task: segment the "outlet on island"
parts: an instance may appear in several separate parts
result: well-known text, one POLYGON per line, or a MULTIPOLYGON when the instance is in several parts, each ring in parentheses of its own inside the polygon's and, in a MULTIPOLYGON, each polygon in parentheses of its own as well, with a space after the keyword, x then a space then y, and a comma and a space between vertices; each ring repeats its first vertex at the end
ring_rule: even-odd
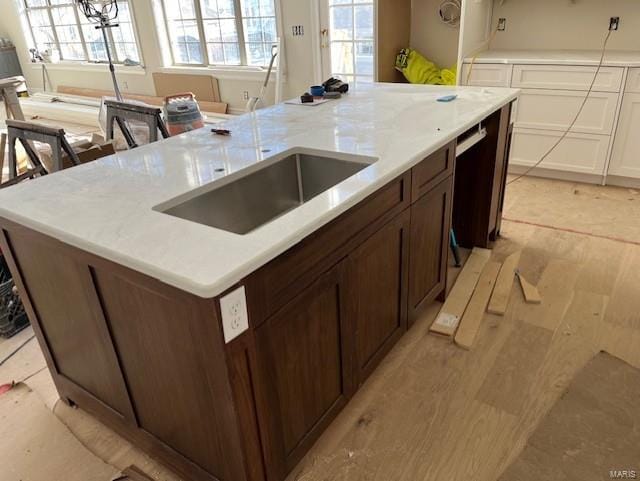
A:
POLYGON ((220 305, 225 343, 230 342, 248 329, 248 318, 246 296, 245 288, 242 286, 220 299, 220 305))

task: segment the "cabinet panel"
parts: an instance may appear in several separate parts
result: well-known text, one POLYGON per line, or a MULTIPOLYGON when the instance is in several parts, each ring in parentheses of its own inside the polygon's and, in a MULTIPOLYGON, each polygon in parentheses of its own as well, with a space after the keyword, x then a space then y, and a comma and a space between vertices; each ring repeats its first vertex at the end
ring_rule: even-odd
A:
POLYGON ((452 142, 431 155, 412 169, 412 202, 431 190, 445 179, 453 174, 455 163, 456 142, 452 142))
MULTIPOLYGON (((603 175, 605 167, 610 136, 570 133, 544 161, 540 164, 540 168, 553 169, 578 173, 603 175)), ((562 136, 561 132, 539 130, 515 129, 511 153, 510 164, 524 166, 531 166, 538 162, 542 157, 558 140, 562 136)))
MULTIPOLYGON (((596 67, 551 65, 514 65, 512 86, 516 88, 537 89, 553 89, 583 91, 588 91, 597 69, 596 67)), ((620 92, 624 69, 613 67, 602 67, 595 82, 593 92, 620 92)))
POLYGON ((27 293, 21 292, 22 296, 29 298, 37 317, 37 323, 41 328, 54 363, 56 374, 114 411, 118 417, 126 418, 131 425, 135 423, 133 411, 117 358, 92 280, 89 267, 72 256, 69 250, 40 241, 38 237, 25 232, 13 232, 6 235, 22 279, 28 279, 27 293))
POLYGON ((470 77, 468 83, 467 80, 471 66, 470 64, 464 64, 461 80, 462 85, 493 87, 509 87, 511 84, 511 79, 513 66, 501 64, 487 64, 475 63, 472 68, 470 77))
POLYGON ((407 328, 407 276, 408 272, 410 211, 407 210, 361 245, 349 258, 349 293, 355 325, 355 366, 358 382, 362 383, 379 363, 385 355, 407 328))
POLYGON ((452 178, 448 178, 429 193, 416 202, 411 209, 410 265, 409 270, 409 313, 410 323, 415 320, 416 311, 424 304, 432 301, 445 289, 448 253, 449 235, 451 223, 452 193, 452 178))
POLYGON ((233 426, 234 416, 231 392, 225 384, 222 339, 213 303, 186 295, 175 289, 164 292, 157 291, 147 285, 141 285, 101 268, 95 268, 94 275, 136 411, 140 428, 219 479, 245 480, 239 436, 233 426))
POLYGON ((282 479, 297 463, 315 440, 344 405, 352 393, 352 326, 347 322, 344 261, 324 275, 285 306, 256 330, 256 341, 259 361, 269 412, 264 416, 270 424, 267 428, 269 441, 272 477, 282 479))
MULTIPOLYGON (((515 115, 515 127, 522 128, 564 131, 568 128, 578 112, 586 94, 581 92, 542 90, 523 90, 519 99, 515 115)), ((615 117, 618 98, 618 94, 593 92, 590 95, 582 112, 571 132, 590 133, 608 135, 612 133, 615 117)))
POLYGON ((640 93, 640 68, 631 68, 628 72, 626 87, 626 92, 631 93, 640 93))
POLYGON ((631 177, 640 178, 640 93, 625 93, 614 146, 613 154, 608 174, 631 177))

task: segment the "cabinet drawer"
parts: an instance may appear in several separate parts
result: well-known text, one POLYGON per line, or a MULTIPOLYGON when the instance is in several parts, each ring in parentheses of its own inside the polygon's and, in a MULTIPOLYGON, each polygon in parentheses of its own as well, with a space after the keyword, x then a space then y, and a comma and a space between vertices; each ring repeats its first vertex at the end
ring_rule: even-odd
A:
POLYGON ((257 326, 312 282, 323 272, 339 261, 391 219, 410 205, 410 173, 409 171, 376 192, 356 206, 302 241, 260 269, 246 280, 247 294, 249 301, 249 315, 252 325, 257 326))
MULTIPOLYGON (((585 92, 544 90, 525 90, 521 92, 515 115, 515 127, 520 128, 563 131, 568 128, 578 112, 586 94, 585 92)), ((597 92, 592 92, 581 114, 572 130, 574 132, 608 135, 612 133, 615 117, 618 98, 618 94, 597 92)))
MULTIPOLYGON (((574 133, 570 133, 539 167, 543 169, 551 169, 588 174, 603 175, 605 167, 610 138, 609 136, 574 133)), ((530 167, 540 160, 542 156, 546 153, 561 136, 562 132, 519 129, 515 129, 512 142, 510 164, 530 167)))
POLYGON ((640 68, 631 68, 628 72, 626 87, 626 92, 633 93, 640 93, 640 68))
MULTIPOLYGON (((597 69, 596 67, 576 66, 538 65, 515 65, 513 69, 512 86, 516 88, 539 89, 556 89, 580 91, 588 91, 597 69)), ((602 67, 592 90, 603 92, 619 92, 621 88, 624 68, 602 67)))
POLYGON ((461 85, 496 87, 509 87, 511 83, 512 71, 513 65, 493 64, 479 64, 477 63, 473 65, 470 78, 468 80, 470 64, 464 64, 461 80, 461 85))
POLYGON ((412 169, 412 202, 414 202, 427 193, 453 173, 455 158, 455 149, 456 143, 452 142, 438 151, 428 157, 412 169))

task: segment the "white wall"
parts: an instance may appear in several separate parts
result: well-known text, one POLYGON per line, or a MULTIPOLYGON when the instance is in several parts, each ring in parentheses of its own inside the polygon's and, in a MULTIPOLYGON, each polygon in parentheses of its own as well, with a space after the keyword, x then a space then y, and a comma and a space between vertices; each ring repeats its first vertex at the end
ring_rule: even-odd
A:
POLYGON ((449 68, 455 65, 457 61, 459 33, 459 27, 451 27, 440 20, 439 9, 442 0, 412 0, 411 47, 419 52, 442 68, 449 68))
POLYGON ((496 0, 494 6, 493 25, 497 24, 497 19, 501 17, 507 18, 507 31, 498 33, 492 45, 493 49, 582 49, 597 50, 601 48, 611 16, 621 16, 620 30, 612 35, 609 45, 609 49, 626 50, 640 50, 640 0, 576 0, 572 2, 568 0, 505 0, 501 7, 500 0, 496 0))
MULTIPOLYGON (((311 52, 311 0, 281 0, 283 34, 285 46, 287 68, 284 72, 287 80, 284 90, 285 96, 294 96, 301 93, 314 83, 313 64, 311 52), (305 37, 292 37, 291 25, 304 24, 306 33, 305 37)), ((146 95, 155 95, 152 73, 164 68, 153 17, 152 0, 133 0, 132 3, 136 20, 138 37, 145 67, 144 71, 136 70, 129 74, 123 66, 117 69, 122 91, 146 95)), ((17 47, 24 74, 31 88, 42 89, 42 76, 41 67, 29 63, 28 44, 23 34, 19 15, 15 0, 0 0, 0 36, 9 37, 17 47)), ((54 90, 60 85, 99 89, 111 89, 111 81, 106 67, 102 69, 95 65, 84 69, 82 65, 72 69, 51 65, 48 69, 50 80, 54 90)), ((250 95, 258 95, 264 74, 247 80, 245 76, 235 77, 231 74, 219 77, 219 81, 222 100, 230 104, 230 109, 239 110, 244 108, 243 92, 248 91, 250 95)), ((273 101, 273 86, 267 96, 268 103, 273 101)))

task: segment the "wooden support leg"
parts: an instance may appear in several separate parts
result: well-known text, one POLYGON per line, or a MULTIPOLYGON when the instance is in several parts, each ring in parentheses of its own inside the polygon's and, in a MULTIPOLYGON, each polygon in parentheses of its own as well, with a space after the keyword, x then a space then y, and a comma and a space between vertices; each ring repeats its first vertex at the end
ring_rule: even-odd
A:
POLYGON ((7 137, 7 134, 3 133, 1 134, 0 135, 0 184, 2 181, 2 177, 4 169, 5 157, 5 153, 7 137))

